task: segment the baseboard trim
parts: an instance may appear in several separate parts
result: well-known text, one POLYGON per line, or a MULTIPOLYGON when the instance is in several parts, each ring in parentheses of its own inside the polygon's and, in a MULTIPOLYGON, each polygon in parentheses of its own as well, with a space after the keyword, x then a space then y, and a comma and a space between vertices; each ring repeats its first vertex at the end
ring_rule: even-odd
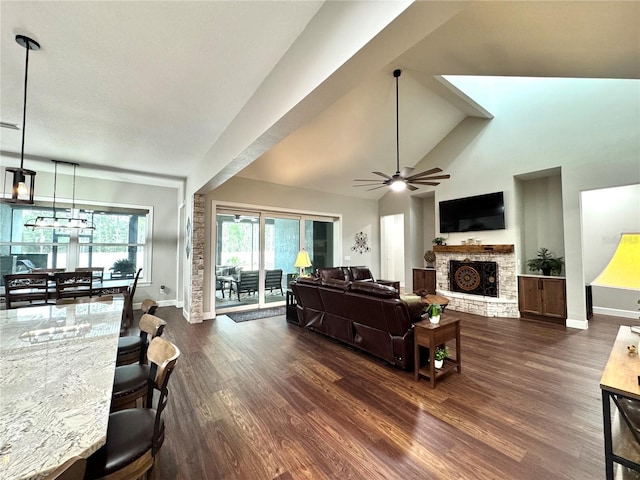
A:
MULTIPOLYGON (((176 301, 174 300, 164 300, 160 301, 155 301, 157 302, 159 307, 173 306, 177 306, 176 301)), ((138 303, 134 303, 133 306, 134 310, 138 310, 141 308, 142 302, 138 303)))
POLYGON ((639 319, 639 312, 635 311, 630 311, 626 310, 616 309, 600 307, 593 307, 593 312, 599 314, 611 316, 626 318, 639 319))
POLYGON ((566 323, 565 325, 570 328, 580 329, 584 330, 588 329, 588 321, 586 320, 576 320, 567 318, 566 323))

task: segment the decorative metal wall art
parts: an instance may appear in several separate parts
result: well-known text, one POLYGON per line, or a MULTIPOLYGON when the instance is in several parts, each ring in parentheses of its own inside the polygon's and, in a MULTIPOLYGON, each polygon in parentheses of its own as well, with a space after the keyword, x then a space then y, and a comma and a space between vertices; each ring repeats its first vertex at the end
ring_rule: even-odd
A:
POLYGON ((351 250, 361 254, 365 252, 370 252, 371 248, 367 244, 368 240, 367 238, 367 234, 363 233, 364 232, 360 232, 355 234, 355 245, 351 247, 351 250))

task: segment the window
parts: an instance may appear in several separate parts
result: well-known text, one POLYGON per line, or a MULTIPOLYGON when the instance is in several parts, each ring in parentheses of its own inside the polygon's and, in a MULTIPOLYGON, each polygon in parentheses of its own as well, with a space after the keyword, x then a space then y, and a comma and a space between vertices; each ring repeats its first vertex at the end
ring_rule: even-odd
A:
MULTIPOLYGON (((33 220, 37 216, 52 216, 50 207, 0 203, 0 282, 4 282, 4 274, 17 273, 35 268, 65 268, 70 271, 78 267, 104 267, 104 279, 133 277, 138 268, 144 268, 140 277, 150 279, 150 252, 147 247, 151 215, 149 209, 135 209, 123 207, 97 206, 78 208, 74 216, 85 218, 94 224, 95 230, 81 230, 50 228, 33 228, 24 226, 25 222, 33 220), (116 262, 123 268, 112 269, 116 262)), ((56 210, 56 215, 61 216, 61 212, 56 210)), ((63 215, 65 209, 61 207, 63 215)))

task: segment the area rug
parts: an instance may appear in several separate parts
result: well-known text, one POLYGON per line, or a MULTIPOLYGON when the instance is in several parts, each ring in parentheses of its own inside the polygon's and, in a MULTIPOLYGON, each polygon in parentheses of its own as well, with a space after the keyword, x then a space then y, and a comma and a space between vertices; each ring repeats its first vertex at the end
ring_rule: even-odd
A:
POLYGON ((278 316, 281 315, 285 315, 285 305, 280 307, 274 307, 270 308, 246 311, 230 313, 225 314, 237 323, 258 319, 278 316))

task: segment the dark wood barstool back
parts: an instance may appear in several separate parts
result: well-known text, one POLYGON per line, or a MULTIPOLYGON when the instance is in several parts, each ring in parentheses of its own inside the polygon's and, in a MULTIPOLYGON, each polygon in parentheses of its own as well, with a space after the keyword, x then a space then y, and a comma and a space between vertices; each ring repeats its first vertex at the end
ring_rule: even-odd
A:
POLYGON ((157 370, 153 376, 154 380, 149 396, 153 398, 153 391, 159 394, 156 408, 135 408, 118 411, 110 414, 105 445, 88 458, 85 480, 133 480, 144 476, 153 468, 156 456, 165 439, 165 425, 161 415, 167 405, 168 390, 167 386, 169 378, 175 367, 180 351, 176 346, 164 339, 157 337, 152 340, 149 350, 149 356, 158 359, 157 370))
POLYGON ((139 336, 128 336, 120 337, 118 343, 117 366, 135 363, 137 362, 143 364, 146 362, 146 351, 149 343, 153 338, 161 336, 166 325, 165 321, 154 315, 148 314, 143 314, 140 320, 139 325, 140 332, 139 336))
POLYGON ((133 307, 134 296, 136 291, 137 285, 138 280, 142 271, 142 268, 139 268, 135 276, 134 280, 132 284, 124 294, 125 302, 123 309, 121 328, 126 330, 126 329, 130 328, 134 320, 133 307))

